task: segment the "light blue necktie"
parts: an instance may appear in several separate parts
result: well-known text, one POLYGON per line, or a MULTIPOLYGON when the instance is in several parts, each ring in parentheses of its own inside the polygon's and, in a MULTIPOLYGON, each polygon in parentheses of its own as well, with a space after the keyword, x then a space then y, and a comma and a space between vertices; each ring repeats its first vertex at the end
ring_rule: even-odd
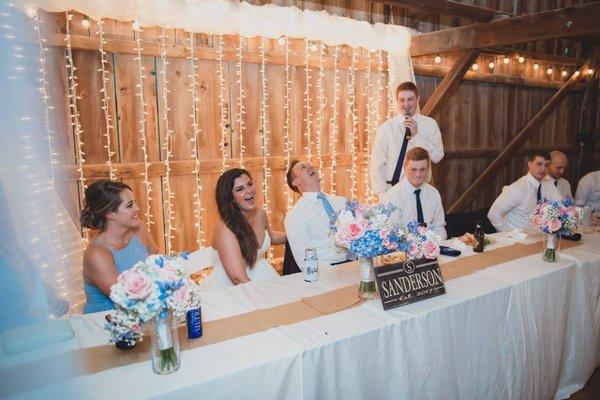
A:
POLYGON ((327 198, 325 194, 321 192, 317 193, 317 197, 321 202, 329 218, 330 222, 330 224, 334 225, 337 219, 337 215, 327 198))

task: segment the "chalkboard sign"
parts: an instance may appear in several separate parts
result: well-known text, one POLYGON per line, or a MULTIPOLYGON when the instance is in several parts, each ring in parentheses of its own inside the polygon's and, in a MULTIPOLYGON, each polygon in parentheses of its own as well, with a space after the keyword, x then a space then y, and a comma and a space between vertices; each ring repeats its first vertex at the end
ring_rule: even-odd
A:
POLYGON ((441 295, 445 293, 445 288, 437 259, 432 260, 428 259, 418 259, 416 260, 408 260, 398 263, 380 266, 374 268, 377 283, 384 310, 390 309, 429 298, 441 295))

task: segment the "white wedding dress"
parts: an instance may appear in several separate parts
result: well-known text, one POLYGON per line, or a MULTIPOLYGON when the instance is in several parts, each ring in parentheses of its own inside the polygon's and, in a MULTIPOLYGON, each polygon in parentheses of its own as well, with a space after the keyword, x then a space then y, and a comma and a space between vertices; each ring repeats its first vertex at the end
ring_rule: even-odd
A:
MULTIPOLYGON (((256 281, 272 279, 279 276, 266 258, 266 254, 269 249, 271 242, 268 232, 265 229, 265 236, 262 244, 257 253, 257 259, 253 267, 246 266, 246 272, 251 281, 256 281)), ((207 290, 223 287, 234 286, 233 282, 229 278, 220 259, 218 252, 211 247, 211 258, 214 269, 212 274, 202 280, 200 284, 200 288, 207 290)))

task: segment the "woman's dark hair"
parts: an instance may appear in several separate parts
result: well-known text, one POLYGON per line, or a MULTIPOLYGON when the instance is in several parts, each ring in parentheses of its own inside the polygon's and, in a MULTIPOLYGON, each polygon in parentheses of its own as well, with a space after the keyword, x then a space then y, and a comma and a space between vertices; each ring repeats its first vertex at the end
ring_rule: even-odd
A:
POLYGON ((104 231, 107 225, 106 218, 107 213, 117 211, 122 202, 121 192, 127 189, 132 190, 129 186, 121 182, 108 180, 101 180, 95 182, 86 188, 85 192, 84 207, 81 211, 80 216, 80 222, 82 227, 97 230, 104 231))
POLYGON ((250 173, 244 169, 234 168, 224 172, 219 178, 216 187, 215 193, 217 206, 219 214, 224 223, 235 235, 239 243, 242 255, 247 265, 253 266, 256 260, 258 251, 258 241, 255 233, 234 199, 233 194, 233 189, 235 180, 243 175, 245 175, 252 179, 250 173))

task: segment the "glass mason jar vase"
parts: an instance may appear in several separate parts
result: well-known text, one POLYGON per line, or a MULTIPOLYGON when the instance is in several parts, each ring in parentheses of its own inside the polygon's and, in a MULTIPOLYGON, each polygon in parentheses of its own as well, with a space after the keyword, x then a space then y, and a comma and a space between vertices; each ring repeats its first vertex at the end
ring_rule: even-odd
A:
POLYGON ((178 370, 180 366, 180 350, 177 325, 176 320, 169 311, 166 316, 162 318, 160 316, 150 322, 151 342, 151 353, 153 369, 155 373, 163 375, 169 374, 178 370))
POLYGON ((359 257, 360 272, 360 276, 361 280, 359 286, 359 291, 358 296, 362 299, 371 299, 376 298, 376 289, 375 276, 373 268, 373 258, 369 257, 359 257))
POLYGON ((561 237, 559 233, 551 233, 549 234, 545 234, 543 240, 543 250, 542 257, 544 261, 549 262, 557 262, 559 259, 559 255, 561 244, 561 237))

